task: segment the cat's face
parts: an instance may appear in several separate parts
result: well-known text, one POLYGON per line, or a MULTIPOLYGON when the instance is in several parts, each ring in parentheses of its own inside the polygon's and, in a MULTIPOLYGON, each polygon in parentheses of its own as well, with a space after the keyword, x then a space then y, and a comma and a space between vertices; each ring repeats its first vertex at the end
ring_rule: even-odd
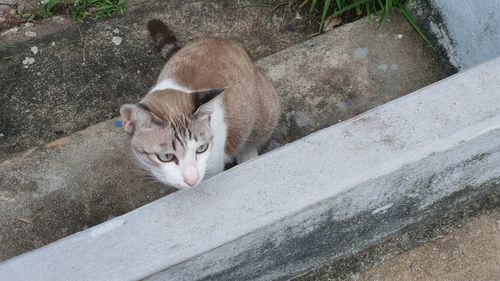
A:
POLYGON ((166 184, 180 189, 193 187, 199 184, 205 174, 208 159, 210 155, 212 135, 208 118, 198 118, 193 120, 189 120, 187 126, 176 128, 153 123, 148 126, 142 126, 137 128, 132 137, 131 143, 133 151, 140 165, 151 173, 158 180, 166 184))
POLYGON ((149 100, 155 100, 152 104, 157 107, 153 111, 142 104, 133 105, 129 104, 123 105, 120 110, 122 118, 125 122, 124 128, 132 135, 131 144, 132 150, 140 165, 147 170, 157 179, 163 183, 181 189, 191 188, 199 184, 204 177, 212 146, 213 135, 210 124, 211 106, 208 102, 224 90, 223 89, 189 94, 189 99, 186 93, 169 93, 168 104, 162 104, 164 95, 158 94, 149 96, 149 100), (177 102, 171 101, 177 97, 177 102), (165 110, 170 107, 171 111, 165 110))

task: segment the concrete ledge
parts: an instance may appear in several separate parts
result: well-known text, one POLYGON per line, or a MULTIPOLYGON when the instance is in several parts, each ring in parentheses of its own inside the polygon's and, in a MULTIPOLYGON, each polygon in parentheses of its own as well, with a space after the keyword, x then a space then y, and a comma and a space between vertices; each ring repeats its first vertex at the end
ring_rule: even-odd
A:
POLYGON ((203 183, 200 188, 172 194, 124 215, 3 263, 0 267, 0 280, 52 280, 249 280, 286 280, 334 258, 358 251, 422 219, 430 209, 439 209, 482 194, 499 192, 500 182, 500 57, 489 62, 349 120, 323 130, 230 170, 203 183))

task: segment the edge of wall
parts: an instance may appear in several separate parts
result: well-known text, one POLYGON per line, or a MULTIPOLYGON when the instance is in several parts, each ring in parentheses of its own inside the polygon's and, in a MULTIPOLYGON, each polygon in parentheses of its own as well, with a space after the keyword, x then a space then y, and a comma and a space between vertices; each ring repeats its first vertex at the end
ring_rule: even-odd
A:
POLYGON ((494 0, 475 2, 462 2, 459 6, 451 1, 431 0, 418 0, 414 1, 410 1, 406 6, 418 23, 418 24, 430 37, 436 52, 458 70, 463 70, 477 65, 499 56, 500 52, 497 46, 500 44, 500 23, 494 20, 499 17, 500 4, 494 0))

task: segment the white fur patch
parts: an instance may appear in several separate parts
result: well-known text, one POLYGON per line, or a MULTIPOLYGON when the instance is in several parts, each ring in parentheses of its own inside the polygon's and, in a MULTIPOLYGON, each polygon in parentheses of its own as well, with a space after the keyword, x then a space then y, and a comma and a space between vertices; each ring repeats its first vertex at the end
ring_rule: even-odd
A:
POLYGON ((203 178, 206 170, 208 159, 210 159, 211 151, 207 151, 198 155, 195 150, 204 143, 191 140, 187 140, 186 151, 182 159, 178 159, 178 164, 171 162, 161 164, 160 173, 158 173, 154 170, 151 170, 152 174, 159 180, 164 183, 175 187, 179 189, 187 189, 192 188, 184 181, 190 178, 198 178, 197 182, 193 186, 198 185, 203 178))
POLYGON ((180 91, 187 93, 191 93, 192 91, 189 89, 178 84, 174 81, 170 79, 165 79, 154 86, 150 91, 150 93, 155 91, 164 90, 170 89, 180 91))
POLYGON ((185 188, 189 188, 184 181, 187 177, 192 177, 192 172, 196 174, 195 178, 198 178, 196 185, 203 179, 206 169, 207 162, 210 157, 211 153, 210 151, 205 151, 207 152, 201 154, 197 154, 196 151, 199 146, 203 144, 202 142, 198 142, 190 139, 187 143, 186 153, 182 159, 179 159, 179 165, 174 167, 179 178, 177 185, 183 189, 185 188))
POLYGON ((226 159, 225 154, 225 147, 227 135, 227 125, 224 118, 224 111, 221 99, 216 99, 213 101, 213 105, 210 123, 213 134, 212 148, 210 153, 210 157, 208 160, 205 176, 207 178, 222 172, 224 169, 224 164, 226 159))

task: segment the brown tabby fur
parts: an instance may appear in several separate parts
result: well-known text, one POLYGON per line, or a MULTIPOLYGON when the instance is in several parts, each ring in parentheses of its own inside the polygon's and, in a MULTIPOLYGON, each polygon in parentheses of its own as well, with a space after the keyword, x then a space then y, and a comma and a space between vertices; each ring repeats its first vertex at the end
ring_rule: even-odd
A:
MULTIPOLYGON (((194 91, 202 91, 211 89, 222 88, 227 89, 216 99, 222 99, 223 108, 225 113, 225 120, 228 130, 225 152, 229 157, 235 157, 241 148, 248 143, 258 147, 268 140, 277 124, 281 111, 278 96, 269 80, 258 70, 242 47, 235 42, 228 39, 213 37, 206 37, 191 42, 182 48, 170 58, 159 75, 157 84, 166 79, 172 80, 181 86, 194 91)), ((185 93, 168 89, 149 93, 141 102, 162 119, 176 121, 172 123, 182 123, 186 115, 192 113, 194 107, 192 98, 185 93)))

